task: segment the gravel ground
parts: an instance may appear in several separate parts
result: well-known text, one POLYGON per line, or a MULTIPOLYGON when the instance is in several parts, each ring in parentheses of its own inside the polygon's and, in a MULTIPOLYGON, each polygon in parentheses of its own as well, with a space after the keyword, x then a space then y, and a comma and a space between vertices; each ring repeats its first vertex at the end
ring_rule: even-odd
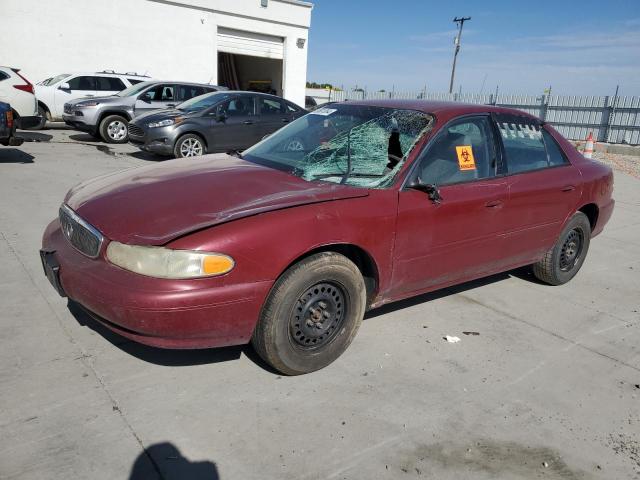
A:
POLYGON ((594 152, 593 159, 597 160, 612 167, 616 170, 621 171, 637 178, 640 178, 640 157, 636 156, 599 152, 594 152))

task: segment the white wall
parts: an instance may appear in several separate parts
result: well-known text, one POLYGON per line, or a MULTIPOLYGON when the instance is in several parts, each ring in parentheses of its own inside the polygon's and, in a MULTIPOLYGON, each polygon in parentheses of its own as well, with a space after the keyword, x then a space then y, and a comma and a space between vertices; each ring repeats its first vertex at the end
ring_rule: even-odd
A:
POLYGON ((270 0, 267 8, 262 8, 259 0, 175 0, 170 3, 159 0, 0 0, 0 28, 3 38, 0 53, 0 65, 21 68, 25 76, 33 82, 61 73, 110 69, 123 72, 132 71, 150 74, 152 78, 217 83, 217 26, 284 37, 285 47, 283 96, 303 106, 308 46, 306 42, 311 12, 311 7, 279 0, 270 0), (296 46, 297 38, 305 38, 304 49, 296 46), (189 4, 190 8, 175 5, 176 3, 189 4))

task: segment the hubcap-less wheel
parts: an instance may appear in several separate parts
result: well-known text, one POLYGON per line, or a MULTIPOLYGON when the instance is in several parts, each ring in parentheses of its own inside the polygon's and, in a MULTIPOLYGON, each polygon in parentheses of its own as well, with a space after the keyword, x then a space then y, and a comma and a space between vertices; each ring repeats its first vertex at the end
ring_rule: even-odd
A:
POLYGON ((579 260, 582 252, 583 240, 583 234, 581 230, 576 228, 569 232, 561 248, 559 262, 560 269, 565 272, 570 271, 576 264, 579 260))
POLYGON ((341 287, 332 283, 319 283, 306 290, 298 299, 290 320, 290 333, 292 341, 297 347, 307 349, 319 348, 329 343, 339 331, 345 317, 345 293, 341 287))
POLYGON ((182 157, 189 157, 198 156, 202 155, 203 151, 203 147, 201 142, 194 138, 188 138, 181 143, 180 148, 180 152, 182 157))
POLYGON ((107 133, 110 138, 116 141, 120 141, 124 139, 127 135, 127 125, 120 120, 116 120, 108 124, 107 133))

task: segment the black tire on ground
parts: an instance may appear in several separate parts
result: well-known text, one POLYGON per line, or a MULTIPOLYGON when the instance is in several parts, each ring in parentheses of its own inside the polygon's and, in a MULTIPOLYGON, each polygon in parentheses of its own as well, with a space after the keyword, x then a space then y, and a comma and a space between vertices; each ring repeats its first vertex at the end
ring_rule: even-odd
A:
POLYGON ((576 212, 567 223, 554 246, 549 250, 541 260, 533 265, 533 273, 540 280, 551 285, 560 285, 568 282, 578 273, 586 257, 590 243, 591 229, 589 220, 583 212, 576 212))
POLYGON ((126 143, 128 140, 128 120, 122 116, 118 115, 109 115, 102 120, 99 127, 99 132, 100 136, 105 142, 119 144, 126 143))
POLYGON ((30 130, 41 130, 45 128, 46 127, 46 123, 49 116, 48 112, 47 111, 43 106, 39 105, 38 108, 38 115, 41 119, 39 123, 36 125, 30 128, 30 130))
POLYGON ((180 137, 179 137, 175 144, 173 153, 175 158, 183 158, 204 155, 206 152, 206 145, 203 139, 199 136, 195 134, 186 134, 180 137))
POLYGON ((321 369, 336 360, 351 343, 361 324, 366 308, 366 289, 363 277, 356 265, 343 255, 332 252, 322 252, 311 256, 290 267, 276 282, 263 308, 252 338, 253 347, 262 358, 275 369, 286 375, 298 375, 321 369))

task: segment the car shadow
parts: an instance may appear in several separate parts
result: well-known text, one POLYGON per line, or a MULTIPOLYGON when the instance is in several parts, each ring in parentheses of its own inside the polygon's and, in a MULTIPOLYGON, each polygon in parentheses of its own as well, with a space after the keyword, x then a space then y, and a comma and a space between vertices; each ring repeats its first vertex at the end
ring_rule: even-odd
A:
POLYGON ((16 134, 16 136, 22 139, 26 142, 49 142, 54 137, 51 135, 38 132, 28 131, 21 131, 16 134))
POLYGON ((162 366, 181 367, 225 362, 239 360, 243 353, 251 361, 263 369, 275 375, 280 374, 264 361, 253 349, 250 344, 236 346, 202 349, 165 349, 144 345, 121 336, 111 330, 96 320, 80 305, 70 299, 67 304, 67 308, 80 325, 89 328, 100 335, 116 347, 128 354, 142 361, 162 366))
POLYGON ((170 442, 160 442, 152 445, 146 448, 137 457, 132 467, 128 480, 146 480, 155 478, 162 479, 214 480, 219 480, 220 478, 216 464, 210 461, 191 461, 183 456, 178 448, 170 442))
POLYGON ((128 156, 141 160, 148 161, 159 162, 172 159, 170 157, 157 155, 149 152, 141 151, 137 151, 128 154, 128 156))
POLYGON ((71 140, 84 143, 104 143, 101 138, 97 138, 87 133, 80 133, 78 134, 70 134, 69 137, 71 140))
POLYGON ((34 164, 34 156, 21 150, 14 148, 10 148, 0 147, 0 163, 9 163, 30 164, 34 164))

